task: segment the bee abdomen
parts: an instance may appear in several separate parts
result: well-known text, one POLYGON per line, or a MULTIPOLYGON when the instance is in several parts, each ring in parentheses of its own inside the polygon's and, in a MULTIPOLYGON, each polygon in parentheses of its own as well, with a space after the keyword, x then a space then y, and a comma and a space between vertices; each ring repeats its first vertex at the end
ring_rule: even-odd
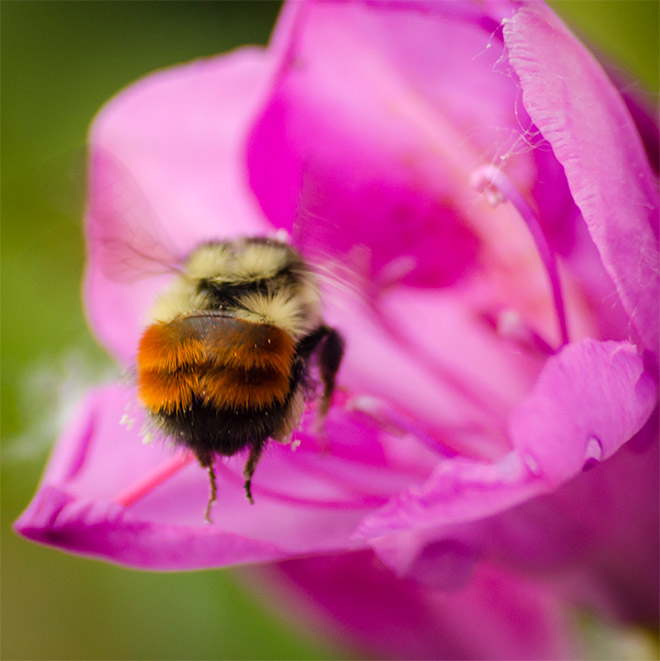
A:
POLYGON ((261 410, 275 404, 284 402, 289 391, 289 373, 271 368, 260 369, 256 368, 247 369, 239 368, 222 367, 211 369, 200 374, 198 394, 205 403, 209 403, 219 408, 227 408, 231 409, 242 408, 261 410))
POLYGON ((219 409, 261 411, 284 403, 289 394, 291 368, 295 350, 292 337, 278 327, 250 322, 233 317, 209 314, 180 318, 168 323, 159 322, 148 327, 143 335, 138 350, 137 373, 138 398, 152 414, 171 414, 202 405, 219 409))
POLYGON ((169 323, 156 323, 149 326, 142 335, 138 348, 137 365, 139 371, 175 372, 198 365, 206 360, 206 352, 203 335, 196 333, 191 333, 188 324, 181 323, 185 320, 176 320, 169 323))
POLYGON ((150 413, 155 414, 163 412, 168 414, 182 411, 191 407, 199 389, 199 376, 197 372, 182 369, 178 371, 168 371, 151 369, 143 370, 138 368, 137 382, 138 396, 142 404, 150 413))

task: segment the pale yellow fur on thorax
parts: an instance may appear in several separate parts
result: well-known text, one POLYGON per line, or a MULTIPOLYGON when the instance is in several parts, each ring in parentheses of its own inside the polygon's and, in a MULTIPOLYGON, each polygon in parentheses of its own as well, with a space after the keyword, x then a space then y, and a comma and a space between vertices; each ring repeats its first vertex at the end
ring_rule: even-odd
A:
POLYGON ((150 323, 159 322, 167 323, 172 321, 177 317, 186 315, 207 307, 209 299, 204 294, 197 291, 195 282, 184 276, 178 276, 156 299, 148 314, 150 323))
MULTIPOLYGON (((240 240, 233 244, 227 243, 205 244, 192 253, 186 264, 185 269, 156 300, 149 314, 151 322, 169 322, 179 317, 210 308, 210 296, 198 291, 199 282, 205 280, 218 285, 248 283, 257 280, 267 280, 277 275, 289 262, 291 255, 287 247, 279 244, 252 243, 240 240)), ((321 305, 319 293, 312 273, 299 273, 299 282, 288 282, 279 289, 264 293, 256 291, 245 293, 227 313, 254 323, 270 324, 281 328, 297 338, 311 331, 321 323, 321 305)))
POLYGON ((191 279, 205 279, 218 284, 224 283, 250 281, 256 279, 267 279, 274 276, 286 265, 288 258, 286 251, 281 245, 239 242, 233 248, 227 244, 209 244, 201 247, 191 255, 186 266, 186 272, 191 279))
POLYGON ((312 298, 307 290, 308 285, 296 286, 297 291, 292 291, 293 287, 287 287, 275 292, 264 294, 254 292, 246 294, 240 298, 237 316, 253 323, 263 323, 273 325, 285 330, 295 337, 301 336, 318 326, 320 322, 320 302, 317 294, 312 298))

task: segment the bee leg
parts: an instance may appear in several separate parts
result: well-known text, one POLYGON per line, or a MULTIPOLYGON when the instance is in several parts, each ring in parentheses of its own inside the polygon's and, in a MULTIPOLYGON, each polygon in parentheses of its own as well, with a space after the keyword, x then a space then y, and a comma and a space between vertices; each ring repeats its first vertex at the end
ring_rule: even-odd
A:
POLYGON ((210 481, 210 496, 205 511, 205 521, 210 524, 212 520, 210 516, 211 507, 216 501, 217 488, 216 477, 213 466, 213 461, 214 457, 212 453, 197 453, 197 457, 199 462, 202 467, 207 469, 210 481))
POLYGON ((323 390, 319 401, 315 426, 315 432, 324 446, 325 440, 323 428, 324 419, 328 412, 335 387, 335 379, 344 354, 345 342, 337 330, 325 325, 321 325, 314 331, 302 339, 297 346, 297 354, 305 363, 313 354, 318 358, 319 375, 323 385, 323 390))
POLYGON ((245 491, 250 504, 254 504, 251 489, 251 483, 254 472, 263 450, 264 444, 262 441, 251 445, 248 459, 244 468, 244 476, 246 479, 244 486, 245 491))
POLYGON ((211 506, 216 502, 217 486, 216 481, 216 477, 213 466, 212 464, 208 466, 208 472, 210 480, 210 494, 205 513, 205 519, 208 524, 212 523, 212 520, 210 516, 211 506))
POLYGON ((335 385, 335 379, 344 354, 345 342, 337 330, 323 324, 299 342, 297 349, 298 355, 305 361, 314 353, 318 358, 320 377, 323 384, 323 390, 319 404, 319 419, 323 419, 328 411, 335 385))
POLYGON ((318 356, 320 376, 323 384, 323 391, 319 402, 318 415, 321 421, 324 419, 329 409, 335 386, 335 379, 341 363, 344 353, 345 343, 341 335, 333 328, 326 327, 326 335, 320 347, 318 356))

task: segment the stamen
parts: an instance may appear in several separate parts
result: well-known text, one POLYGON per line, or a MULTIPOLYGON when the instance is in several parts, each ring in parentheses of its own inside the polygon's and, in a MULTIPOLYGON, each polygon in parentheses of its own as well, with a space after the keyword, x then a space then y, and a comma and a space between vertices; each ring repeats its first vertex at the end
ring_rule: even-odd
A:
POLYGON ((158 467, 153 471, 144 477, 115 497, 114 502, 125 507, 129 507, 150 493, 158 486, 166 481, 184 467, 196 460, 195 455, 191 452, 186 452, 185 454, 181 454, 158 467))
POLYGON ((506 200, 512 203, 528 227, 547 273, 551 288, 561 336, 562 345, 569 343, 564 304, 555 255, 546 238, 537 215, 511 181, 500 169, 490 165, 481 167, 474 172, 471 178, 471 184, 478 190, 487 194, 489 202, 496 204, 506 200))
POLYGON ((597 463, 601 461, 603 457, 603 450, 601 441, 597 437, 592 435, 588 439, 587 445, 585 451, 585 462, 583 466, 584 471, 588 470, 594 467, 597 463))
POLYGON ((365 414, 374 419, 385 432, 397 437, 411 436, 435 453, 445 457, 452 457, 457 454, 451 447, 442 445, 439 439, 428 433, 413 419, 398 411, 378 398, 367 395, 362 395, 347 401, 346 411, 358 411, 365 414))
POLYGON ((508 338, 527 348, 549 356, 555 353, 554 349, 532 328, 524 322, 520 315, 517 311, 510 309, 505 309, 496 318, 495 325, 498 333, 501 337, 508 338))

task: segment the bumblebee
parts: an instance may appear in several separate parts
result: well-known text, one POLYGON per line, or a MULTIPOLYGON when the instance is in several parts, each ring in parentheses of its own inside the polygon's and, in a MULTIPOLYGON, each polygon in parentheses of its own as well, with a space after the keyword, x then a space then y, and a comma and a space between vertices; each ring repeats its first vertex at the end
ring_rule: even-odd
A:
POLYGON ((180 272, 155 303, 149 323, 140 339, 137 355, 137 396, 157 428, 176 443, 190 449, 210 475, 211 493, 205 516, 210 521, 210 508, 217 495, 213 464, 217 456, 231 456, 245 449, 250 450, 244 469, 244 488, 249 502, 254 504, 251 485, 256 466, 268 441, 288 442, 303 413, 306 402, 317 394, 311 368, 316 367, 321 387, 317 414, 322 418, 328 411, 344 350, 344 341, 338 332, 322 322, 320 294, 312 271, 297 251, 283 241, 262 237, 204 243, 191 253, 180 272))

